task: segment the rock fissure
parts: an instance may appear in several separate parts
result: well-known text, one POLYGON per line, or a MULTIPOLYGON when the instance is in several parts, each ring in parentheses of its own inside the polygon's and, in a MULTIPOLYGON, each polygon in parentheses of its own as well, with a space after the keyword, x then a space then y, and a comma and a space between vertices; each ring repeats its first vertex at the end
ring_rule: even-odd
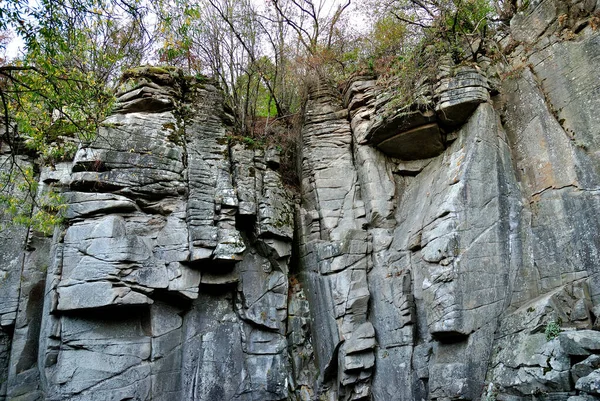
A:
POLYGON ((0 241, 0 399, 103 401, 111 399, 217 401, 402 400, 529 400, 533 396, 572 401, 597 400, 600 300, 599 241, 600 133, 597 62, 600 50, 597 32, 584 22, 600 5, 589 0, 537 0, 515 15, 496 47, 506 54, 482 56, 476 65, 440 65, 437 77, 417 90, 428 102, 427 109, 390 107, 394 94, 373 76, 355 76, 340 94, 324 77, 309 88, 302 129, 300 192, 295 199, 282 183, 280 152, 270 145, 248 146, 235 138, 222 93, 211 80, 186 78, 178 70, 146 67, 127 72, 114 113, 101 125, 97 139, 80 146, 73 162, 40 171, 41 194, 51 182, 68 199, 64 223, 51 239, 19 227, 4 229, 0 241))

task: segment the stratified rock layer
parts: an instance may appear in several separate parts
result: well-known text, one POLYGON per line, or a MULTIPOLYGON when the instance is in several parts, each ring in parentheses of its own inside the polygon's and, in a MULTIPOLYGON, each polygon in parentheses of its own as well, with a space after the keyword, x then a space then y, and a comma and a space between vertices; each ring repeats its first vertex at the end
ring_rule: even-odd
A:
MULTIPOLYGON (((276 150, 247 149, 230 141, 230 118, 223 108, 222 93, 210 83, 184 78, 178 70, 146 67, 127 73, 114 113, 103 122, 96 140, 79 148, 73 164, 67 164, 59 181, 52 173, 50 179, 62 188, 66 206, 64 227, 57 230, 53 239, 37 235, 29 238, 27 252, 8 244, 2 248, 6 255, 6 291, 2 286, 3 305, 0 355, 3 399, 91 400, 125 399, 148 400, 208 400, 227 399, 250 400, 285 400, 295 388, 290 384, 287 336, 297 334, 287 330, 288 276, 293 234, 294 205, 277 172, 276 150)), ((3 232, 24 244, 28 230, 15 229, 3 232)))
MULTIPOLYGON (((176 69, 144 67, 125 74, 114 113, 102 125, 97 140, 81 145, 73 162, 40 169, 40 196, 53 185, 66 201, 65 221, 52 238, 15 226, 0 232, 0 400, 294 400, 485 400, 526 401, 533 399, 581 401, 600 400, 600 131, 599 96, 600 34, 595 30, 599 1, 534 0, 515 15, 505 36, 498 35, 497 50, 506 53, 495 61, 482 56, 478 65, 440 67, 436 81, 415 83, 426 102, 397 109, 385 105, 392 96, 371 76, 355 77, 341 94, 322 76, 309 88, 302 132, 299 199, 281 184, 278 149, 251 147, 236 141, 220 91, 210 81, 186 78, 176 69)), ((36 162, 26 155, 12 155, 1 146, 0 165, 33 166, 36 162)), ((18 184, 8 189, 19 196, 18 184)))
POLYGON ((312 314, 312 326, 316 358, 320 374, 319 380, 330 397, 353 400, 366 399, 370 396, 370 385, 374 359, 375 333, 367 314, 370 295, 367 280, 367 273, 370 264, 371 246, 368 233, 361 228, 367 223, 364 203, 361 198, 360 185, 352 154, 352 134, 346 111, 325 82, 319 82, 311 91, 307 106, 306 119, 303 130, 302 179, 303 203, 299 210, 301 276, 308 290, 307 294, 312 314))

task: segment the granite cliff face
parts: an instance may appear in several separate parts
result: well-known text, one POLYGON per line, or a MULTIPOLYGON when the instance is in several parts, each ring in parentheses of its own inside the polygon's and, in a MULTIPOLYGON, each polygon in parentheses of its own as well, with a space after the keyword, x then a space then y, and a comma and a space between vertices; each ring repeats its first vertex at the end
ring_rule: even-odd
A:
MULTIPOLYGON (((51 238, 15 226, 2 231, 0 239, 0 400, 465 400, 600 400, 600 114, 600 1, 533 1, 513 18, 509 32, 496 38, 498 58, 466 66, 441 66, 436 82, 419 82, 416 88, 429 107, 393 110, 389 94, 371 77, 356 77, 340 94, 321 76, 310 89, 302 132, 299 197, 282 185, 277 148, 255 148, 235 140, 219 90, 209 82, 185 78, 176 70, 143 68, 126 75, 115 111, 104 123, 96 141, 81 146, 72 162, 40 170, 40 195, 51 185, 62 189, 67 202, 66 221, 51 238)), ((19 164, 33 164, 27 156, 19 156, 19 164)))

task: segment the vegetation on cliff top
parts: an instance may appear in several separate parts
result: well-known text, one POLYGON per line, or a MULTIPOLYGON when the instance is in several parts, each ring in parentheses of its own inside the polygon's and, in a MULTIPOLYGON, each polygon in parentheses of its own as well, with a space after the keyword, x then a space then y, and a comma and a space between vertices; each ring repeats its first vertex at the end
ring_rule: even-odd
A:
MULTIPOLYGON (((514 9, 514 1, 470 0, 367 0, 354 5, 348 0, 270 0, 264 4, 250 0, 46 0, 36 2, 5 0, 0 5, 0 140, 5 153, 2 182, 4 196, 12 183, 25 181, 35 193, 32 181, 18 167, 16 155, 27 153, 39 156, 42 163, 52 164, 72 157, 79 142, 94 138, 99 124, 114 105, 113 93, 123 72, 134 66, 150 63, 177 66, 189 75, 211 75, 222 88, 233 114, 238 135, 287 147, 284 151, 291 160, 307 83, 315 75, 341 82, 354 74, 365 73, 390 79, 388 83, 412 82, 445 54, 449 54, 454 63, 475 60, 482 54, 491 16, 496 19, 514 9), (20 54, 9 56, 5 51, 12 40, 20 40, 25 48, 20 54)), ((12 198, 5 196, 0 199, 7 211, 11 210, 12 198)))

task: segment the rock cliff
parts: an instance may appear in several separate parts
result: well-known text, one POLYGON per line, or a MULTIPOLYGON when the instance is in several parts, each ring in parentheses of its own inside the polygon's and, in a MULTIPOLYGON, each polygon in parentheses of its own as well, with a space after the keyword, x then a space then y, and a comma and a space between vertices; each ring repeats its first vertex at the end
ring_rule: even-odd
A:
MULTIPOLYGON (((123 79, 114 113, 103 123, 96 140, 80 146, 74 161, 40 169, 39 197, 52 186, 61 189, 66 203, 65 221, 52 238, 16 225, 0 233, 0 400, 316 400, 600 400, 600 114, 600 0, 536 0, 515 15, 507 32, 495 38, 497 56, 464 66, 441 65, 436 80, 414 83, 428 107, 392 108, 389 93, 371 76, 354 77, 341 94, 322 76, 309 88, 300 147, 300 196, 283 186, 278 149, 241 142, 232 134, 231 119, 220 92, 210 80, 186 78, 178 70, 147 67, 130 71, 123 79)), ((31 157, 3 152, 2 161, 11 157, 23 166, 34 165, 31 157)))

